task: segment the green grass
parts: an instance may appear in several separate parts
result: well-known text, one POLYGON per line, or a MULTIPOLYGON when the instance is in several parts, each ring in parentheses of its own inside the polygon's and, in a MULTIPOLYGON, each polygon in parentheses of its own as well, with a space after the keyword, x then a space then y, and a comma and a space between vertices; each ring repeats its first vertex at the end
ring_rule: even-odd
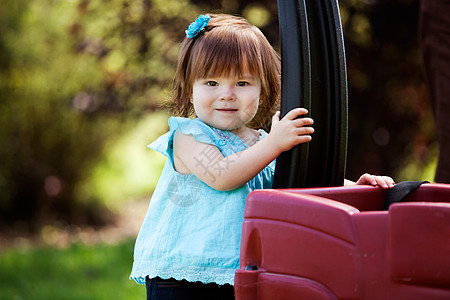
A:
POLYGON ((69 299, 85 300, 110 299, 145 299, 145 286, 139 285, 128 279, 131 268, 134 239, 115 245, 106 245, 102 244, 93 246, 79 245, 73 245, 66 249, 59 249, 48 247, 10 249, 0 252, 0 299, 11 300, 29 299, 33 300, 44 299, 58 299, 62 300, 69 299))

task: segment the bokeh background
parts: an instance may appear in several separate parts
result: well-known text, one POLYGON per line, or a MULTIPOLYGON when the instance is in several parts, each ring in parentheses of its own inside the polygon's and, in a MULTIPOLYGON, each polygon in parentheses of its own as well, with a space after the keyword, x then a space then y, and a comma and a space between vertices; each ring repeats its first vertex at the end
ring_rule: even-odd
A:
MULTIPOLYGON (((242 15, 263 31, 276 49, 280 48, 276 1, 269 0, 15 0, 2 0, 0 7, 0 299, 136 299, 145 297, 145 289, 128 280, 132 259, 133 243, 164 161, 163 157, 145 146, 167 130, 168 113, 160 107, 170 96, 169 86, 184 30, 201 12, 220 12, 242 15)), ((347 57, 349 90, 349 138, 347 178, 355 180, 364 172, 389 175, 398 181, 419 179, 433 181, 437 152, 435 132, 417 41, 419 0, 340 0, 340 5, 347 57)))

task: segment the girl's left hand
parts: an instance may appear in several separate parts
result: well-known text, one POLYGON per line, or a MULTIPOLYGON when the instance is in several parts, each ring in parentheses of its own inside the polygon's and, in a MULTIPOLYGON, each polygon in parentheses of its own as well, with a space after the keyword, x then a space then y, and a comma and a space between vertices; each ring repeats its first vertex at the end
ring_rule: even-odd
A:
POLYGON ((393 187, 395 184, 394 180, 391 177, 387 176, 378 176, 365 173, 360 177, 356 183, 358 185, 370 185, 377 186, 377 185, 384 189, 388 189, 393 187))

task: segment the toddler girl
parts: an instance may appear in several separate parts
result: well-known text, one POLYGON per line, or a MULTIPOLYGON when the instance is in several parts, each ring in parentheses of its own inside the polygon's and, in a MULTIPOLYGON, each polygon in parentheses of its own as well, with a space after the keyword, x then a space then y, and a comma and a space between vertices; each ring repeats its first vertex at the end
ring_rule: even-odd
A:
MULTIPOLYGON (((280 98, 280 59, 262 33, 243 18, 227 15, 213 14, 199 17, 186 31, 187 36, 182 44, 174 81, 175 87, 172 111, 180 117, 171 117, 169 121, 170 131, 148 146, 162 153, 168 158, 150 203, 149 209, 137 238, 131 277, 139 283, 147 283, 147 299, 234 299, 233 286, 235 269, 239 267, 240 236, 246 196, 254 189, 271 188, 274 172, 275 158, 282 152, 288 150, 294 146, 311 140, 313 119, 304 116, 308 110, 301 108, 294 109, 281 119, 279 112, 275 112, 280 98), (195 112, 196 119, 188 119, 195 112), (271 128, 268 135, 264 129, 271 128)), ((356 184, 377 184, 387 187, 393 184, 392 179, 364 174, 356 184)))

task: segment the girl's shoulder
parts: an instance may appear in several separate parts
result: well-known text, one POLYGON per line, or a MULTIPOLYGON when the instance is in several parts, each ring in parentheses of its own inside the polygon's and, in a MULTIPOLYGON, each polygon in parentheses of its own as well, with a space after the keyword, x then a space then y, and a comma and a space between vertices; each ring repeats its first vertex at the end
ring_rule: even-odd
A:
POLYGON ((186 135, 191 135, 199 142, 209 144, 216 145, 215 140, 215 134, 214 129, 197 118, 195 119, 191 119, 183 117, 170 117, 168 122, 170 129, 168 133, 171 137, 173 141, 174 132, 178 130, 180 132, 186 135))
POLYGON ((163 154, 169 158, 173 157, 172 156, 173 150, 173 142, 174 134, 177 130, 186 135, 192 135, 198 141, 203 143, 215 145, 213 137, 214 133, 212 129, 209 126, 197 119, 192 119, 181 117, 170 117, 168 121, 169 131, 147 146, 163 154))
POLYGON ((199 119, 197 118, 193 119, 182 117, 170 117, 168 121, 169 126, 171 132, 178 130, 186 134, 200 134, 200 135, 204 133, 209 134, 212 130, 212 128, 208 125, 204 123, 199 119))

